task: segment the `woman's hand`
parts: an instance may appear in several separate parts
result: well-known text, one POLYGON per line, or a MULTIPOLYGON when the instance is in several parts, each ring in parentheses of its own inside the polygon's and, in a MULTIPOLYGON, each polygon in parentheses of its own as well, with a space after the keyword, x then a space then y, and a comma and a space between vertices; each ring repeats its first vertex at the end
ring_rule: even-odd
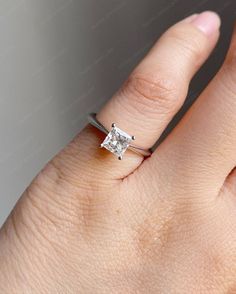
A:
MULTIPOLYGON (((236 174, 234 170, 236 163, 236 34, 234 33, 230 49, 221 69, 174 130, 149 158, 145 159, 128 150, 121 162, 107 150, 98 148, 105 136, 91 125, 87 127, 59 154, 51 161, 29 186, 2 228, 0 236, 0 292, 5 294, 24 293, 94 293, 182 293, 236 293, 236 174)), ((122 129, 136 136, 135 143, 143 148, 149 148, 153 145, 184 101, 192 77, 207 58, 218 41, 220 20, 214 13, 206 12, 186 19, 173 26, 163 35, 133 72, 121 88, 96 116, 108 129, 113 121, 122 129)))

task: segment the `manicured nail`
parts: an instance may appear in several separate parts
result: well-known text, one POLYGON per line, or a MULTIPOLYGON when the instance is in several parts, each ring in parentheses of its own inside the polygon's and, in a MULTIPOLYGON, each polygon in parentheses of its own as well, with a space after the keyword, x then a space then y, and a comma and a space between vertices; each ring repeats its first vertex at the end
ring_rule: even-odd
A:
POLYGON ((219 15, 217 13, 210 11, 206 11, 201 13, 191 21, 190 22, 196 27, 208 36, 212 35, 213 34, 220 28, 221 22, 219 15))

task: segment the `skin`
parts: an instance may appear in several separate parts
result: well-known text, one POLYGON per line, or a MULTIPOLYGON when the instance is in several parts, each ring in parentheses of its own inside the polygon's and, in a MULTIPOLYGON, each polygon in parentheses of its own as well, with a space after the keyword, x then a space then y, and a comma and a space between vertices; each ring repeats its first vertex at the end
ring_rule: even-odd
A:
MULTIPOLYGON (((128 151, 121 162, 105 149, 97 148, 104 139, 103 134, 92 126, 88 126, 63 150, 51 160, 28 187, 0 231, 0 292, 5 294, 26 293, 89 293, 160 293, 164 294, 189 293, 236 293, 236 174, 234 169, 236 161, 236 32, 234 31, 229 51, 222 67, 175 129, 148 159, 128 151)), ((124 84, 98 114, 98 119, 108 128, 113 121, 122 129, 136 137, 135 144, 150 149, 184 101, 192 77, 209 56, 219 37, 219 20, 215 14, 215 29, 205 33, 194 24, 195 15, 170 28, 157 42, 144 59, 133 71, 124 84)), ((209 17, 210 12, 205 12, 204 17, 209 17)))

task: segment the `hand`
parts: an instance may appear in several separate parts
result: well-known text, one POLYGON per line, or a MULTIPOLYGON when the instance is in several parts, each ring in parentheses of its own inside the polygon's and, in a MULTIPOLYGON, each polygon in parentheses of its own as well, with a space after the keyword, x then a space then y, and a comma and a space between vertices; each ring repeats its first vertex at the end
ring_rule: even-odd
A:
MULTIPOLYGON (((86 127, 62 152, 52 159, 26 190, 0 232, 0 292, 5 294, 24 293, 158 293, 236 293, 236 174, 234 170, 236 158, 236 33, 234 33, 229 51, 223 66, 178 125, 150 157, 146 159, 128 150, 121 161, 105 149, 98 148, 105 135, 92 126, 86 127)), ((122 129, 136 137, 135 144, 150 149, 185 100, 190 80, 212 51, 219 36, 220 20, 214 13, 206 12, 188 18, 171 27, 159 40, 144 59, 134 70, 121 88, 96 116, 108 129, 113 121, 122 129)))

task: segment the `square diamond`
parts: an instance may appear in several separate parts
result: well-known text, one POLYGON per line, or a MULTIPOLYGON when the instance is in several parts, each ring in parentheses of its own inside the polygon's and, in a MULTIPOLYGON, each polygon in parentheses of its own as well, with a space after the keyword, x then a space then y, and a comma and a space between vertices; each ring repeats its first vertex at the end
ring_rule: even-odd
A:
POLYGON ((120 159, 122 159, 122 156, 129 146, 131 141, 132 141, 132 137, 126 133, 115 126, 113 126, 111 130, 106 137, 101 146, 105 148, 114 154, 120 159))

